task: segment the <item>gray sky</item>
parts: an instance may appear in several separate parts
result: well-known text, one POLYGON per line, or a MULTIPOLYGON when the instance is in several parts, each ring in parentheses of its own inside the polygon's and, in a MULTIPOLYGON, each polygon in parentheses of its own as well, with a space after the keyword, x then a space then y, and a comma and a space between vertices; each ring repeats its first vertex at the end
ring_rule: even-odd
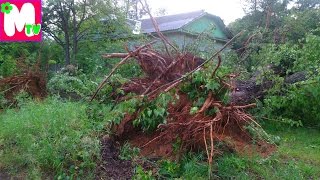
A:
POLYGON ((219 16, 224 20, 225 24, 228 24, 233 21, 244 16, 244 12, 241 5, 240 0, 147 0, 148 3, 151 8, 155 10, 161 8, 162 8, 166 9, 168 14, 174 14, 178 13, 198 10, 202 10, 202 9, 209 13, 219 16))

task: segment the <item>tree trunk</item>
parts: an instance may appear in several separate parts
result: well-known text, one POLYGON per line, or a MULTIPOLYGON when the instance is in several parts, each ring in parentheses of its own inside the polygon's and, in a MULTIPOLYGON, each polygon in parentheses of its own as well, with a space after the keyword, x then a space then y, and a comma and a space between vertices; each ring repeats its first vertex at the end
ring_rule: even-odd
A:
POLYGON ((68 24, 70 17, 70 10, 67 10, 65 6, 63 5, 61 1, 58 1, 58 7, 60 11, 58 11, 59 16, 61 19, 61 28, 63 31, 65 42, 64 46, 65 58, 65 65, 67 65, 71 64, 70 57, 70 45, 69 28, 69 22, 68 24))
POLYGON ((76 61, 77 51, 77 46, 78 42, 77 37, 77 31, 76 22, 74 19, 73 24, 73 25, 75 29, 73 33, 73 64, 74 62, 76 65, 77 61, 76 63, 77 59, 76 61))
POLYGON ((72 55, 73 59, 72 57, 72 61, 75 65, 77 63, 76 60, 77 50, 77 46, 78 42, 77 37, 78 30, 76 16, 76 12, 75 8, 74 1, 72 1, 72 6, 73 22, 73 42, 72 55))
MULTIPOLYGON (((274 82, 270 80, 265 81, 261 84, 257 84, 256 81, 256 77, 250 78, 252 79, 241 81, 237 81, 235 82, 236 86, 236 90, 235 91, 231 93, 231 100, 233 103, 240 104, 248 104, 253 102, 257 99, 258 99, 262 100, 267 93, 269 89, 270 89, 274 86, 274 82)), ((285 78, 283 86, 290 84, 293 84, 297 82, 303 81, 307 79, 306 73, 304 72, 298 72, 293 74, 286 77, 285 78)))
POLYGON ((70 46, 69 31, 69 27, 66 23, 64 30, 65 46, 64 50, 65 52, 65 65, 67 65, 71 64, 70 55, 70 46))
POLYGON ((65 49, 64 47, 65 55, 65 64, 67 65, 71 64, 70 57, 70 48, 69 35, 67 35, 68 33, 65 35, 65 49))

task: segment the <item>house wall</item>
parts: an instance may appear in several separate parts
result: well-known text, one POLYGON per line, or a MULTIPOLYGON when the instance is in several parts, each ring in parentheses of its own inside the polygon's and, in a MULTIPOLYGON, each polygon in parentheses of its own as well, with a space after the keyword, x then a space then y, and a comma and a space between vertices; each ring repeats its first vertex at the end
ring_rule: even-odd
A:
POLYGON ((226 35, 223 31, 214 21, 212 17, 211 18, 207 16, 204 16, 200 18, 195 20, 189 24, 183 27, 183 30, 187 32, 198 34, 200 34, 203 32, 205 32, 213 38, 224 39, 228 39, 226 35))
MULTIPOLYGON (((200 18, 196 19, 188 24, 184 26, 180 29, 176 30, 162 32, 167 38, 171 42, 181 49, 179 50, 191 52, 197 54, 201 54, 204 58, 210 56, 224 45, 228 39, 226 34, 224 32, 221 27, 216 24, 214 18, 210 16, 203 16, 200 18)), ((159 46, 155 48, 162 48, 163 44, 160 40, 158 43, 153 46, 159 46)), ((133 43, 130 43, 131 45, 136 44, 141 44, 141 42, 137 42, 133 43)), ((153 37, 158 35, 156 33, 152 33, 153 37)), ((148 37, 152 39, 151 35, 148 37)), ((129 47, 134 47, 133 45, 129 47)))
POLYGON ((218 50, 224 45, 224 42, 218 41, 216 41, 210 38, 206 37, 200 37, 182 32, 166 32, 168 33, 164 33, 164 34, 168 39, 169 40, 183 51, 193 52, 196 53, 200 53, 204 56, 209 56, 211 55, 218 50))

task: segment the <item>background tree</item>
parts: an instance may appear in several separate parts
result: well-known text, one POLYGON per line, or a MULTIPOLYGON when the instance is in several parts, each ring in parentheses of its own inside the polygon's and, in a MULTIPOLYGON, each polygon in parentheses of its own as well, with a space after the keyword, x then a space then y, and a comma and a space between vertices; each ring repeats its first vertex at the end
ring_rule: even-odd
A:
MULTIPOLYGON (((258 64, 265 66, 275 63, 276 59, 271 59, 267 61, 262 60, 258 58, 263 51, 276 52, 282 44, 291 43, 298 43, 302 42, 308 33, 319 34, 320 11, 316 2, 311 1, 313 0, 300 0, 296 1, 290 0, 244 0, 244 7, 246 11, 246 15, 242 18, 237 20, 229 25, 229 27, 234 33, 245 30, 244 35, 236 41, 234 48, 238 50, 237 52, 240 57, 240 62, 245 66, 248 71, 256 71, 258 64)), ((283 63, 280 66, 284 65, 283 70, 284 72, 287 66, 283 64, 291 64, 294 62, 287 62, 296 59, 288 58, 285 54, 282 59, 276 60, 283 63)), ((284 50, 283 53, 291 51, 284 50)), ((293 45, 288 44, 288 48, 293 45)))
POLYGON ((50 38, 54 39, 56 43, 60 45, 64 52, 65 65, 77 63, 77 55, 79 51, 79 42, 89 38, 93 38, 92 36, 97 34, 104 24, 103 23, 103 19, 115 19, 119 14, 111 1, 107 0, 82 0, 78 1, 72 0, 47 0, 44 6, 43 29, 46 35, 50 38))
POLYGON ((318 0, 298 0, 294 3, 297 5, 297 9, 301 11, 313 9, 319 9, 320 7, 320 1, 318 0))

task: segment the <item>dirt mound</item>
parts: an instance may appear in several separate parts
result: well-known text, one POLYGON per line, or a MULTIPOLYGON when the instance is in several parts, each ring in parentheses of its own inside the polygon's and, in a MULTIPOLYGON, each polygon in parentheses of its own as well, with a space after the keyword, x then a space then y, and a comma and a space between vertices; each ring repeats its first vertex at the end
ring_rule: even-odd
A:
POLYGON ((34 98, 38 98, 40 99, 44 98, 47 94, 46 89, 46 80, 44 74, 37 72, 27 71, 29 72, 24 73, 24 74, 12 76, 1 79, 0 80, 0 88, 3 93, 4 91, 5 98, 9 100, 13 100, 15 95, 22 91, 24 91, 28 93, 34 97, 34 98))
POLYGON ((211 164, 214 156, 220 153, 217 145, 222 141, 228 148, 240 153, 251 149, 262 154, 268 154, 274 151, 274 146, 269 144, 262 140, 258 141, 253 146, 253 138, 244 127, 250 125, 260 129, 259 124, 254 121, 253 117, 246 113, 245 109, 250 108, 255 106, 255 104, 239 105, 233 103, 225 104, 220 99, 219 93, 235 90, 232 84, 234 74, 226 75, 222 78, 216 76, 216 72, 219 68, 221 64, 221 59, 219 56, 217 65, 211 74, 210 81, 214 80, 218 83, 220 88, 215 91, 209 89, 205 100, 201 107, 192 114, 191 112, 195 100, 191 100, 188 96, 188 93, 182 91, 179 85, 185 80, 193 85, 193 90, 199 92, 204 91, 207 81, 202 82, 199 84, 192 84, 192 75, 189 79, 185 78, 200 69, 207 62, 190 54, 181 54, 177 56, 169 57, 160 53, 155 53, 150 46, 146 46, 128 54, 125 58, 130 56, 135 58, 139 62, 141 69, 145 72, 146 76, 141 78, 134 78, 122 86, 122 90, 126 93, 137 93, 136 98, 143 98, 147 101, 150 102, 157 98, 159 94, 169 91, 175 87, 175 93, 171 95, 176 103, 170 103, 167 109, 168 114, 166 123, 158 125, 156 131, 150 134, 143 133, 141 129, 133 126, 133 122, 146 107, 142 105, 138 108, 134 114, 127 114, 119 124, 115 126, 114 131, 117 139, 123 142, 128 141, 135 146, 140 147, 142 155, 150 157, 166 157, 171 158, 177 154, 188 151, 206 151, 209 164, 211 164), (172 147, 177 141, 181 142, 178 150, 172 147), (214 113, 207 113, 214 111, 214 113))

